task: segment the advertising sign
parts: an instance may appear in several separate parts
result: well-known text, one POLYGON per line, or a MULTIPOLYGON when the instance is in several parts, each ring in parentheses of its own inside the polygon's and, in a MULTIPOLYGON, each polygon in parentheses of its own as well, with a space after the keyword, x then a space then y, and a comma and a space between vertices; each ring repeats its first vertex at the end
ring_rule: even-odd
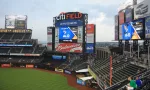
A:
POLYGON ((60 43, 69 42, 77 43, 78 36, 77 38, 78 34, 78 27, 60 27, 59 30, 59 41, 60 43))
POLYGON ((125 10, 125 22, 129 22, 133 20, 133 9, 129 8, 125 10))
POLYGON ((95 26, 94 24, 87 24, 86 27, 86 42, 89 43, 94 43, 94 38, 95 26))
POLYGON ((119 20, 118 15, 115 15, 115 26, 118 26, 119 22, 117 21, 119 20))
POLYGON ((119 31, 118 33, 119 29, 118 31, 118 26, 115 26, 115 40, 118 40, 118 35, 119 31))
POLYGON ((86 53, 94 53, 94 44, 92 43, 86 43, 86 53))
POLYGON ((119 15, 119 25, 123 24, 125 21, 125 19, 124 12, 120 12, 119 15))
POLYGON ((82 26, 83 25, 83 21, 79 20, 62 20, 64 21, 57 22, 55 26, 58 27, 71 26, 82 26))
POLYGON ((55 45, 55 49, 56 51, 65 53, 68 52, 81 53, 82 51, 82 44, 76 43, 56 43, 55 45))
POLYGON ((1 67, 11 67, 11 65, 9 64, 1 64, 1 67))
POLYGON ((150 16, 148 17, 146 17, 145 20, 145 37, 146 39, 150 39, 150 16))
POLYGON ((61 69, 55 68, 55 71, 58 72, 63 72, 63 69, 61 69))
POLYGON ((26 24, 27 16, 25 15, 17 15, 16 17, 15 28, 18 29, 27 29, 27 22, 26 24))
POLYGON ((48 50, 52 50, 52 43, 48 42, 47 44, 47 48, 48 50))
POLYGON ((68 20, 77 20, 82 19, 84 15, 82 13, 78 12, 65 12, 67 13, 63 12, 58 15, 59 16, 54 17, 55 21, 68 20))
POLYGON ((66 56, 53 55, 52 54, 52 59, 55 60, 66 60, 66 56))
POLYGON ((26 68, 34 68, 34 65, 28 65, 27 63, 26 68))
POLYGON ((52 43, 52 27, 48 27, 47 30, 47 41, 51 43, 52 43))
POLYGON ((12 46, 17 47, 22 46, 29 47, 33 45, 28 44, 27 45, 23 44, 0 44, 0 46, 5 47, 6 46, 11 47, 12 46))
POLYGON ((59 43, 59 28, 57 26, 55 29, 55 43, 59 43))
POLYGON ((145 17, 150 16, 150 3, 149 5, 150 1, 150 0, 144 0, 144 1, 134 6, 134 19, 144 18, 145 17))
POLYGON ((83 43, 83 26, 79 26, 78 29, 78 43, 83 43))
POLYGON ((122 36, 123 40, 140 40, 144 38, 144 34, 143 25, 144 21, 143 23, 143 19, 139 19, 141 20, 138 20, 128 23, 123 24, 122 27, 122 36))
POLYGON ((71 74, 71 72, 67 70, 63 71, 67 74, 71 74))
POLYGON ((79 79, 77 79, 77 84, 85 86, 86 84, 83 80, 79 79))
POLYGON ((8 29, 14 29, 15 27, 15 18, 17 17, 13 16, 6 15, 5 18, 5 28, 8 29))
POLYGON ((122 25, 119 25, 119 40, 122 40, 122 25))

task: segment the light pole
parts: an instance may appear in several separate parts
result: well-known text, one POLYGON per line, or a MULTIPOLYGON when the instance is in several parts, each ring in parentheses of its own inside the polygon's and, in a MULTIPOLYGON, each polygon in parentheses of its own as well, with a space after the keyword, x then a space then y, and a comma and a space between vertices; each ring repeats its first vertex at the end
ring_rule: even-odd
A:
POLYGON ((148 44, 148 68, 150 68, 150 66, 149 63, 150 65, 149 60, 149 50, 150 46, 148 44))
POLYGON ((139 49, 139 43, 138 46, 138 60, 139 58, 139 53, 140 49, 139 51, 140 47, 139 49))
POLYGON ((133 56, 131 55, 132 53, 132 45, 130 43, 130 58, 133 56))

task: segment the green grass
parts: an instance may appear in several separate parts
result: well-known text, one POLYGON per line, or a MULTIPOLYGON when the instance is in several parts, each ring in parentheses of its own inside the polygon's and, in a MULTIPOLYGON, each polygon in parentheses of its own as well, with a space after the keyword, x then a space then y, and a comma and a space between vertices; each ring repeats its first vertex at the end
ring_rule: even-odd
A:
POLYGON ((0 90, 78 90, 68 85, 67 78, 64 77, 60 75, 50 73, 36 70, 28 69, 20 69, 4 68, 0 68, 0 90))

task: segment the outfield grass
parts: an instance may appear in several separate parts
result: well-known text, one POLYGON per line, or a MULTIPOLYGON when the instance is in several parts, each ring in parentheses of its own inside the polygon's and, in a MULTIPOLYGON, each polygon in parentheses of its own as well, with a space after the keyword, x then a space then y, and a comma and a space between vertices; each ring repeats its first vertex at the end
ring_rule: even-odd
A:
POLYGON ((20 69, 4 68, 0 68, 0 90, 78 90, 68 85, 67 78, 64 77, 60 75, 50 73, 36 70, 28 69, 20 69))

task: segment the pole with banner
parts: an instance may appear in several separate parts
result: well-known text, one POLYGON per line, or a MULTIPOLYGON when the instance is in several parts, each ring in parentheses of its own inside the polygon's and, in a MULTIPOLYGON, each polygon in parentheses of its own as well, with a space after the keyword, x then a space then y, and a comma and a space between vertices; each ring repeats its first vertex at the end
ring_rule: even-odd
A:
POLYGON ((110 86, 112 86, 112 56, 110 56, 110 86))

